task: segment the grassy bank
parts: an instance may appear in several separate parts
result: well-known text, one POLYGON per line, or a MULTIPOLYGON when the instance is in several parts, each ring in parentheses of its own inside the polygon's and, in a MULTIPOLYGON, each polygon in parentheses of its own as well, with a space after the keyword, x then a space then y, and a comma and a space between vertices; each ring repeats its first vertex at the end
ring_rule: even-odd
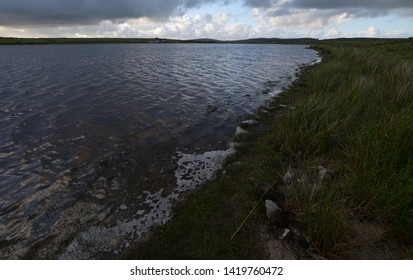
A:
POLYGON ((172 223, 158 228, 150 239, 137 245, 126 254, 124 258, 145 259, 259 259, 272 257, 268 246, 276 226, 270 224, 266 217, 264 199, 273 199, 283 208, 292 222, 300 227, 305 241, 290 237, 281 241, 285 250, 299 251, 295 244, 309 254, 297 255, 296 251, 284 254, 286 258, 296 257, 307 258, 314 256, 329 258, 410 258, 413 234, 413 44, 407 40, 398 42, 346 41, 323 42, 316 47, 325 56, 322 63, 304 71, 299 79, 267 108, 254 117, 259 124, 248 127, 249 133, 238 137, 238 152, 228 160, 224 169, 215 180, 203 185, 198 191, 190 194, 185 202, 178 206, 172 223))
POLYGON ((312 247, 320 254, 327 256, 339 256, 353 250, 352 243, 357 243, 357 228, 353 223, 373 224, 381 228, 381 236, 374 241, 376 247, 383 247, 375 253, 382 258, 403 256, 403 248, 394 249, 396 256, 392 252, 392 246, 406 245, 405 252, 407 256, 413 237, 413 125, 413 46, 410 42, 366 45, 362 44, 349 46, 342 44, 323 46, 321 50, 327 53, 326 60, 307 78, 303 96, 296 105, 296 110, 288 112, 282 117, 278 143, 280 152, 289 163, 293 173, 297 173, 297 180, 292 181, 291 208, 298 213, 308 228, 312 247), (327 178, 321 182, 314 182, 312 169, 321 166, 328 172, 327 178))

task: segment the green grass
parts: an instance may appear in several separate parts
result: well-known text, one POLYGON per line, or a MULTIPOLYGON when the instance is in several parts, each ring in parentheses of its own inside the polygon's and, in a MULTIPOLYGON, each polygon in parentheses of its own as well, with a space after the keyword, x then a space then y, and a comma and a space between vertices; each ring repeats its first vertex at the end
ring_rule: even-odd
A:
MULTIPOLYGON (((323 195, 315 204, 320 205, 315 212, 323 210, 324 196, 334 196, 334 200, 347 203, 337 203, 344 213, 347 209, 357 209, 362 217, 379 221, 386 225, 387 230, 395 237, 406 242, 413 241, 413 227, 412 220, 413 198, 412 178, 413 174, 413 63, 403 58, 413 53, 412 47, 405 45, 388 45, 391 49, 400 46, 400 54, 389 52, 386 46, 362 46, 358 47, 334 46, 324 46, 329 53, 324 62, 316 68, 307 82, 306 96, 300 100, 295 111, 285 114, 279 135, 279 143, 282 152, 289 160, 304 166, 309 162, 320 161, 328 169, 339 177, 327 190, 322 191, 323 195)), ((318 245, 326 241, 328 235, 317 232, 312 236, 313 244, 324 254, 329 253, 318 245)), ((307 224, 311 229, 320 218, 315 215, 306 218, 307 224)), ((343 219, 340 231, 345 231, 346 223, 343 219)), ((330 244, 337 243, 333 233, 330 244)), ((343 236, 342 240, 338 242, 344 244, 347 239, 343 236)))

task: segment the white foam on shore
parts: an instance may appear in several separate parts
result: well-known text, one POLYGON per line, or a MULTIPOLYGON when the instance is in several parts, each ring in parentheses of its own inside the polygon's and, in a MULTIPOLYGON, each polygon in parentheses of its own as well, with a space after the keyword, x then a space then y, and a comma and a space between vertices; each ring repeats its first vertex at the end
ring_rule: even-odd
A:
POLYGON ((222 168, 222 164, 227 157, 235 152, 236 143, 230 143, 229 149, 225 150, 210 151, 202 154, 191 154, 177 153, 180 158, 178 161, 178 167, 175 172, 175 176, 177 180, 177 186, 176 191, 183 192, 195 189, 199 185, 213 178, 216 172, 217 171, 222 168))
POLYGON ((154 226, 162 225, 169 221, 171 217, 173 203, 178 199, 178 193, 173 193, 165 197, 162 196, 163 188, 156 193, 144 192, 146 198, 143 203, 148 210, 139 210, 133 219, 129 220, 121 220, 117 221, 116 225, 112 227, 96 226, 90 226, 87 230, 80 233, 69 245, 59 257, 59 259, 76 259, 83 260, 93 258, 97 252, 108 252, 117 254, 130 246, 130 241, 138 241, 146 237, 147 235, 154 226))
POLYGON ((141 240, 147 236, 153 227, 164 224, 171 219, 173 206, 181 197, 181 193, 192 190, 209 179, 212 179, 216 172, 221 168, 225 158, 235 152, 236 143, 231 143, 227 150, 209 151, 202 154, 186 154, 178 152, 179 157, 177 170, 175 172, 175 176, 177 180, 177 188, 170 194, 163 197, 163 188, 156 193, 144 192, 145 199, 142 204, 146 210, 139 210, 134 214, 135 218, 128 220, 119 220, 113 227, 97 226, 92 226, 78 235, 69 245, 59 257, 59 259, 90 259, 94 257, 97 252, 119 253, 131 245, 130 240, 137 241, 141 240))

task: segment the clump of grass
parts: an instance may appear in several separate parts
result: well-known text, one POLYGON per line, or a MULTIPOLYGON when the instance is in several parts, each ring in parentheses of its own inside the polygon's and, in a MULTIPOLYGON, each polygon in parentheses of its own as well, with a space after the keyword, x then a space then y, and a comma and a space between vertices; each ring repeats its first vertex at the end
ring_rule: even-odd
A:
POLYGON ((345 205, 345 201, 340 200, 340 197, 336 195, 336 190, 328 184, 327 180, 323 179, 317 174, 310 174, 314 169, 299 168, 295 178, 289 184, 289 188, 290 192, 287 201, 287 207, 295 213, 296 219, 307 226, 307 232, 312 253, 333 258, 339 257, 343 250, 349 230, 346 217, 348 211, 345 205))
MULTIPOLYGON (((310 162, 320 158, 329 162, 334 162, 335 173, 340 177, 335 188, 343 199, 350 199, 353 207, 357 208, 365 218, 381 220, 395 236, 411 242, 413 238, 412 210, 413 204, 413 65, 393 55, 389 56, 384 55, 384 51, 366 47, 352 48, 330 46, 327 60, 315 68, 306 82, 306 96, 297 103, 297 110, 286 112, 280 125, 279 140, 280 150, 289 162, 310 162)), ((337 197, 327 189, 322 196, 311 197, 311 205, 319 205, 318 209, 323 209, 319 218, 312 214, 306 220, 310 231, 315 231, 312 237, 315 246, 328 255, 329 247, 323 243, 331 233, 330 228, 338 226, 333 223, 319 226, 322 221, 335 216, 341 217, 342 211, 328 205, 337 204, 337 197)), ((306 205, 308 198, 303 194, 296 198, 296 205, 306 205)), ((312 209, 306 209, 310 214, 312 209)))

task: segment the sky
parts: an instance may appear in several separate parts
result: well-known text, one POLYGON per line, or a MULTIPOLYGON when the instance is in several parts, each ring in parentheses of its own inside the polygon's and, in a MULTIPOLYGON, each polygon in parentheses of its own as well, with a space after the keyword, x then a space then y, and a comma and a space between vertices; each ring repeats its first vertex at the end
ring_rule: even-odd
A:
POLYGON ((309 37, 322 39, 344 37, 361 37, 402 38, 413 37, 413 0, 0 0, 0 37, 130 37, 191 39, 198 38, 210 38, 226 40, 266 37, 288 38, 309 37))

